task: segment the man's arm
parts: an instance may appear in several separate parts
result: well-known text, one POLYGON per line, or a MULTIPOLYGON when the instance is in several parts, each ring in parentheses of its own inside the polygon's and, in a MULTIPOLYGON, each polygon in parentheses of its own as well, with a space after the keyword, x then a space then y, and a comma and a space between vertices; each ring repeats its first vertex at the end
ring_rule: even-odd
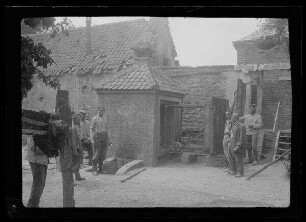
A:
POLYGON ((254 125, 253 123, 253 127, 254 129, 258 129, 262 127, 262 118, 259 114, 256 119, 254 125))

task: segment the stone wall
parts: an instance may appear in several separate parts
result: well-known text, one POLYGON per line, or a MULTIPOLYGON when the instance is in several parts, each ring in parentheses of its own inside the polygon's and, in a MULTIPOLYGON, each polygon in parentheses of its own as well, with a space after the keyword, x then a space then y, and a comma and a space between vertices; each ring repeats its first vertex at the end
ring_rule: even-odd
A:
MULTIPOLYGON (((234 98, 234 93, 237 88, 237 82, 238 76, 233 70, 233 66, 213 66, 209 67, 200 67, 196 68, 188 67, 164 68, 165 74, 172 78, 187 94, 183 100, 183 104, 190 105, 201 105, 208 106, 211 97, 225 98, 229 100, 231 105, 234 98)), ((183 108, 183 121, 182 125, 183 135, 190 131, 195 132, 193 131, 199 132, 203 131, 204 124, 205 120, 205 113, 204 108, 183 108)))
POLYGON ((137 159, 144 160, 146 164, 151 166, 154 165, 154 140, 155 114, 154 110, 155 102, 155 94, 142 94, 134 93, 130 94, 124 93, 109 94, 101 93, 99 96, 99 104, 106 107, 106 114, 108 117, 110 138, 113 144, 107 153, 107 157, 115 157, 131 159, 137 159))

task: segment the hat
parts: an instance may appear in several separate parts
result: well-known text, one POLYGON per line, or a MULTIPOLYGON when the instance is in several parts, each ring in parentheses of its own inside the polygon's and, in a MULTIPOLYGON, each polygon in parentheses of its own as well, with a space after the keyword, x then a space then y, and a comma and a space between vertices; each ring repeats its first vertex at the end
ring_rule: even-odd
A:
POLYGON ((251 107, 255 108, 256 106, 256 104, 250 104, 249 107, 251 107))
POLYGON ((86 114, 86 111, 83 109, 82 109, 78 112, 82 114, 86 114))

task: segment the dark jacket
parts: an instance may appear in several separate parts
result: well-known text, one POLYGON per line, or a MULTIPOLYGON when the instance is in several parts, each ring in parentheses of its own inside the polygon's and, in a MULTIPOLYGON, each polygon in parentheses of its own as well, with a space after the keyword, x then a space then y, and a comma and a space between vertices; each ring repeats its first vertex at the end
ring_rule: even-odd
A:
POLYGON ((230 150, 234 152, 240 152, 245 153, 246 147, 246 129, 244 125, 240 123, 239 123, 232 125, 231 133, 230 146, 230 150))

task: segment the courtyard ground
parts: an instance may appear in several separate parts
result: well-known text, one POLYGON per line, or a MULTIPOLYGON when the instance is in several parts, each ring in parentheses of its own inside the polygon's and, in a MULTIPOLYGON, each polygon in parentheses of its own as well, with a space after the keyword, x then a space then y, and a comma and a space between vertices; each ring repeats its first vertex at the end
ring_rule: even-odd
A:
MULTIPOLYGON (((245 170, 245 177, 240 178, 236 178, 225 173, 223 168, 210 167, 200 162, 187 165, 182 164, 176 159, 156 167, 147 167, 147 169, 124 183, 119 182, 121 180, 139 169, 129 172, 125 175, 102 175, 94 176, 84 168, 80 170, 82 176, 86 178, 86 181, 78 182, 78 186, 75 189, 75 195, 76 207, 288 207, 290 203, 290 180, 284 177, 285 172, 283 164, 280 162, 273 165, 247 182, 247 177, 263 166, 246 165, 245 170)), ((62 207, 62 184, 61 173, 54 168, 55 164, 50 164, 47 176, 46 185, 41 200, 40 207, 62 207)), ((31 190, 32 176, 26 161, 23 161, 23 204, 26 205, 31 190)))

